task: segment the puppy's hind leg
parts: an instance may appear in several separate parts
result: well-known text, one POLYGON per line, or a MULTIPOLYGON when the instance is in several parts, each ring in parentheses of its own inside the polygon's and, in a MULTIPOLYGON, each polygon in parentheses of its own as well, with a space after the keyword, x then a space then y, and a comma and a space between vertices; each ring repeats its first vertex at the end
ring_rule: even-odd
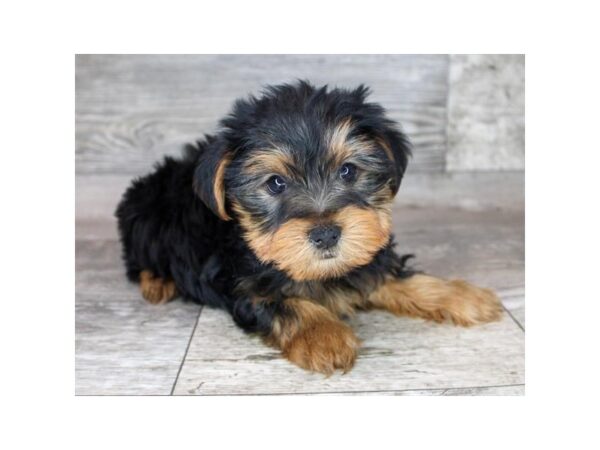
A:
POLYGON ((140 274, 140 290, 143 297, 151 304, 161 304, 166 303, 177 297, 177 290, 174 281, 170 279, 155 277, 151 271, 147 270, 143 270, 140 274))

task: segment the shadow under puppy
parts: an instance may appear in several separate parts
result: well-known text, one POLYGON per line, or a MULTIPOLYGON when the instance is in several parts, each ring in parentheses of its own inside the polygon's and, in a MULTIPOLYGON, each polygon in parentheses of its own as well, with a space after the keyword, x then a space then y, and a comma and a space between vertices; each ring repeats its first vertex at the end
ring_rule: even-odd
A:
POLYGON ((362 86, 354 90, 316 88, 306 82, 269 87, 261 96, 237 101, 230 115, 221 121, 220 132, 186 148, 181 159, 166 158, 151 174, 132 182, 116 211, 128 279, 139 282, 142 294, 150 303, 163 303, 180 295, 195 302, 227 310, 242 329, 261 334, 267 343, 281 350, 284 356, 304 369, 330 374, 337 369, 348 371, 355 362, 360 341, 342 318, 357 309, 383 309, 399 315, 409 315, 441 322, 447 320, 465 326, 499 319, 502 309, 494 293, 457 280, 449 281, 414 272, 404 266, 407 258, 398 256, 393 250, 391 231, 391 208, 410 155, 407 139, 387 117, 381 106, 366 101, 368 90, 362 86))

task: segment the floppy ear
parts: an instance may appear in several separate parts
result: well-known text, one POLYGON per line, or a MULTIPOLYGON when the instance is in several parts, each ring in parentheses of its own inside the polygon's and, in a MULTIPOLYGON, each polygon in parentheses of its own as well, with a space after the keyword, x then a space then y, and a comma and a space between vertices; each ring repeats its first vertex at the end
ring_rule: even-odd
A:
POLYGON ((231 219, 226 209, 226 194, 224 181, 225 171, 231 159, 232 155, 225 143, 218 139, 216 140, 212 139, 206 144, 199 144, 200 149, 200 153, 198 158, 193 180, 193 186, 196 193, 210 210, 221 219, 226 221, 231 219))
POLYGON ((396 195, 407 166, 409 156, 411 155, 410 144, 407 138, 402 132, 398 130, 398 126, 394 121, 390 120, 385 117, 385 111, 379 104, 373 103, 367 103, 366 100, 370 93, 370 89, 363 85, 361 85, 350 93, 353 99, 354 108, 363 113, 366 128, 374 135, 376 141, 384 150, 390 162, 393 166, 391 187, 393 195, 396 195))
POLYGON ((410 144, 405 135, 390 125, 386 129, 379 133, 376 139, 379 144, 384 150, 394 168, 391 186, 393 195, 396 195, 408 163, 408 159, 411 154, 410 144))

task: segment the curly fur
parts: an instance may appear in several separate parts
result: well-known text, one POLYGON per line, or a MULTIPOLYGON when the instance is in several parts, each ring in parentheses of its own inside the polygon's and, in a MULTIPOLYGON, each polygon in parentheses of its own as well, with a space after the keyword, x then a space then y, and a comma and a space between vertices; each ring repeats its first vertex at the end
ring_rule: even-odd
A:
POLYGON ((398 311, 404 309, 390 304, 390 292, 404 293, 408 290, 385 291, 385 283, 398 283, 415 275, 406 265, 407 258, 396 255, 389 224, 392 199, 399 189, 410 153, 407 139, 386 116, 382 106, 365 101, 369 91, 363 85, 354 90, 317 88, 306 82, 269 87, 261 96, 238 100, 216 134, 185 147, 182 158, 167 157, 148 175, 134 180, 123 196, 116 212, 128 279, 142 284, 142 293, 155 304, 171 299, 176 293, 191 301, 227 310, 242 329, 262 334, 269 343, 279 347, 288 358, 304 368, 328 373, 337 368, 347 370, 353 364, 358 342, 346 325, 332 322, 356 309, 374 307, 373 298, 379 299, 375 307, 398 311), (313 228, 333 221, 342 227, 340 242, 326 254, 312 246, 306 235, 313 228), (273 175, 283 176, 287 187, 284 193, 275 195, 265 186, 273 175), (357 169, 356 180, 340 180, 340 165, 350 163, 357 169), (326 342, 339 342, 346 349, 329 349, 326 342), (337 330, 336 339, 323 338, 328 329, 337 330))

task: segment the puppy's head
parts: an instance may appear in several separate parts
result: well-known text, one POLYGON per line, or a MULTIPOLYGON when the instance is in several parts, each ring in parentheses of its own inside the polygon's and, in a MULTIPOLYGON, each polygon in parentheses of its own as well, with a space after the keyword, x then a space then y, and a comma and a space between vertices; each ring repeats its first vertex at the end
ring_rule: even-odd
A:
POLYGON ((260 99, 254 97, 237 102, 232 112, 222 123, 222 131, 201 157, 195 176, 195 186, 202 199, 223 220, 236 219, 243 230, 243 238, 261 261, 272 264, 296 280, 314 280, 340 277, 352 269, 369 263, 377 252, 388 243, 391 229, 391 202, 399 187, 409 156, 408 143, 379 105, 364 101, 369 91, 362 86, 353 91, 339 89, 315 88, 307 83, 269 87, 260 99))

